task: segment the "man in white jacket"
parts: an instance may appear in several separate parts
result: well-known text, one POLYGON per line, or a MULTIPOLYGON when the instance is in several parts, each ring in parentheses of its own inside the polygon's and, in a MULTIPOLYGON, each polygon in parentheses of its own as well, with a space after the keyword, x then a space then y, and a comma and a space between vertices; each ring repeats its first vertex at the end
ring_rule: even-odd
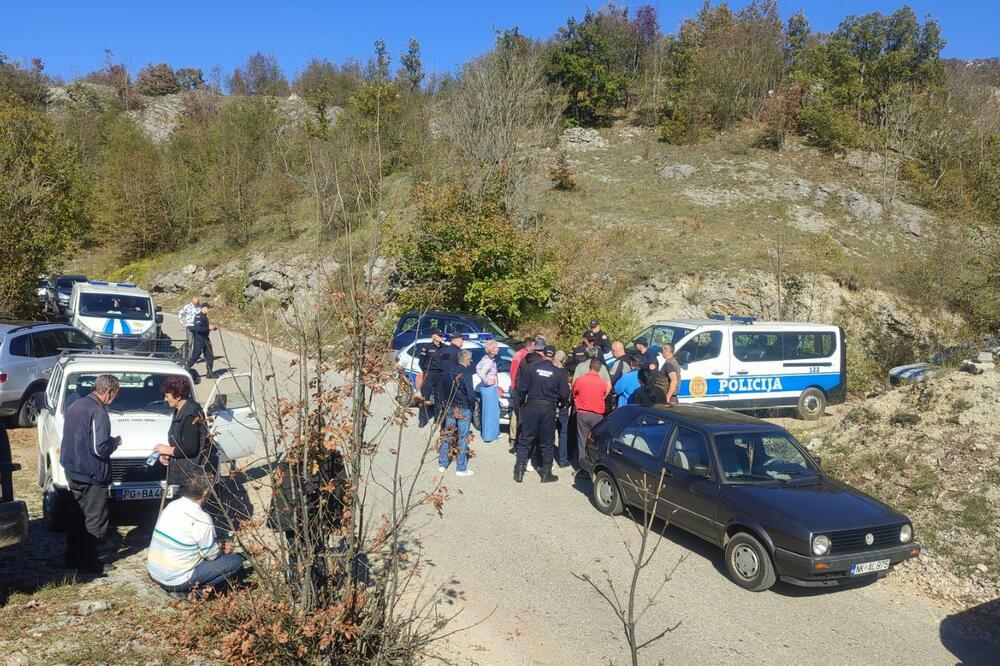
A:
POLYGON ((194 332, 193 327, 195 315, 201 310, 199 296, 192 296, 190 302, 184 305, 178 313, 178 318, 181 325, 185 327, 186 333, 187 350, 184 357, 190 356, 190 351, 193 345, 194 332))
POLYGON ((168 504, 157 520, 147 558, 147 569, 150 576, 168 592, 183 593, 195 588, 202 589, 212 588, 216 590, 224 587, 239 575, 242 569, 243 557, 237 553, 224 552, 230 545, 217 543, 213 521, 203 508, 210 491, 207 478, 196 476, 187 478, 181 489, 181 497, 168 504))

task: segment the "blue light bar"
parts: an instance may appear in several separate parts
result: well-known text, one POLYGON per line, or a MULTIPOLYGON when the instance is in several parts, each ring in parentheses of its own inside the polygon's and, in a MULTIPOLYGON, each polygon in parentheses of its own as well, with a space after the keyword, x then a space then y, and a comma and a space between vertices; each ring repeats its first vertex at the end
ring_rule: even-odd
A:
POLYGON ((109 283, 105 281, 91 280, 90 279, 89 284, 97 286, 109 286, 109 283))
POLYGON ((756 317, 748 316, 740 316, 716 314, 713 314, 709 317, 714 320, 747 324, 751 324, 756 321, 756 317))

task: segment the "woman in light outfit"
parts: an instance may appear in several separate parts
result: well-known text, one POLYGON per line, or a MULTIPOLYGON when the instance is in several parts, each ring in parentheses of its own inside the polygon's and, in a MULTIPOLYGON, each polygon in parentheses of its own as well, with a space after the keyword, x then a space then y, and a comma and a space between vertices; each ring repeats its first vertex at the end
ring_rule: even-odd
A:
POLYGON ((497 369, 496 358, 499 351, 499 347, 496 341, 490 340, 485 343, 485 349, 486 353, 476 366, 476 372, 480 380, 479 389, 481 396, 481 435, 484 442, 491 442, 499 439, 499 389, 497 379, 497 369))

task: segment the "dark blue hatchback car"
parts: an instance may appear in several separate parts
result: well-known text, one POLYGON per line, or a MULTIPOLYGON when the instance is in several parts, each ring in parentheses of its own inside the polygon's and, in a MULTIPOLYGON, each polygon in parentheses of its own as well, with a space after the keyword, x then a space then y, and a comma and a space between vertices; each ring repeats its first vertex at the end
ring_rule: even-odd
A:
POLYGON ((594 428, 582 464, 593 480, 593 501, 597 509, 609 516, 621 512, 626 504, 655 510, 660 517, 724 549, 726 568, 733 582, 755 592, 768 589, 779 579, 796 585, 823 586, 886 575, 893 565, 920 554, 909 519, 859 491, 824 474, 819 465, 789 433, 775 424, 723 409, 685 405, 647 407, 630 405, 617 410, 594 428))
POLYGON ((488 318, 481 315, 470 313, 434 311, 409 311, 401 317, 394 332, 391 347, 394 351, 402 349, 417 339, 428 338, 433 330, 440 329, 447 335, 453 333, 465 334, 480 333, 491 333, 498 341, 505 341, 509 338, 500 327, 488 318))

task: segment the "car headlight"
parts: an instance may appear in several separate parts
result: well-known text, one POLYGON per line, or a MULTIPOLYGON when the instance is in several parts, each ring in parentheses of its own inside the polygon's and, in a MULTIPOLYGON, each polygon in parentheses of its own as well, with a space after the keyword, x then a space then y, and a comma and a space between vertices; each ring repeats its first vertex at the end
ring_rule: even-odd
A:
POLYGON ((140 336, 143 339, 150 339, 155 337, 156 331, 156 327, 157 326, 153 325, 141 333, 140 336))
POLYGON ((818 535, 813 538, 812 543, 812 551, 815 555, 820 556, 827 554, 829 552, 831 544, 829 537, 825 535, 818 535))
POLYGON ((912 525, 907 523, 902 526, 899 537, 901 543, 908 543, 912 539, 913 533, 912 525))

